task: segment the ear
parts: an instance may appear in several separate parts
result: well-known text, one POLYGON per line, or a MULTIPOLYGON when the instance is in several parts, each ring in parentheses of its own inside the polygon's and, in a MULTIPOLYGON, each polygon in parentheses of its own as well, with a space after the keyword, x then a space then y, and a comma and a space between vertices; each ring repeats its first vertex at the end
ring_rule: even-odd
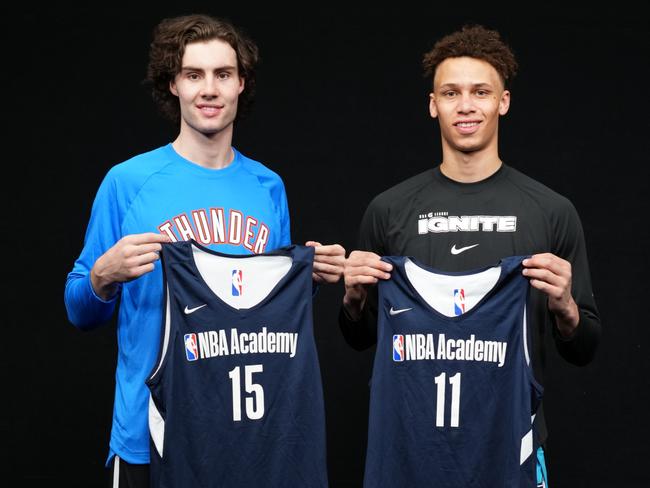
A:
POLYGON ((430 97, 429 108, 430 114, 432 118, 437 118, 438 113, 436 103, 435 93, 430 93, 429 96, 430 97))
POLYGON ((171 80, 169 84, 169 89, 172 94, 178 97, 178 89, 177 91, 175 80, 171 80))
POLYGON ((508 112, 510 104, 510 93, 508 90, 504 90, 501 96, 501 98, 499 102, 499 114, 503 116, 504 115, 508 112))
POLYGON ((241 94, 243 91, 245 87, 245 78, 244 78, 240 76, 239 79, 240 84, 238 94, 241 94))

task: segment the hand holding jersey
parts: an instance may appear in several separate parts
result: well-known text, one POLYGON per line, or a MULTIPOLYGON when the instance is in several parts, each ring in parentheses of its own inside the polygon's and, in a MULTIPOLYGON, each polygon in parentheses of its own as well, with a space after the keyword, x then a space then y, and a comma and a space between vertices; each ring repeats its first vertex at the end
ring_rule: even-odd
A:
MULTIPOLYGON (((117 294, 119 284, 133 280, 153 270, 154 264, 159 258, 162 243, 170 242, 170 238, 165 235, 153 233, 130 234, 122 238, 96 261, 91 271, 91 280, 94 291, 101 299, 108 300, 117 294)), ((324 245, 315 241, 308 241, 305 245, 315 247, 313 280, 318 283, 337 283, 342 276, 345 259, 345 250, 340 244, 324 245)))
POLYGON ((571 263, 551 253, 535 254, 530 258, 523 261, 524 268, 523 274, 529 278, 531 286, 545 293, 548 297, 548 307, 555 318, 557 329, 563 337, 568 338, 574 334, 579 322, 579 311, 571 293, 572 275, 572 268, 571 263))
POLYGON ((101 256, 96 261, 91 270, 91 281, 93 289, 98 296, 106 301, 117 295, 119 284, 133 280, 153 270, 155 261, 159 259, 158 253, 161 249, 161 243, 170 242, 169 236, 149 232, 145 233, 128 235, 120 239, 101 256))
POLYGON ((392 266, 388 263, 380 260, 380 256, 372 252, 362 251, 352 251, 349 256, 345 261, 344 273, 345 293, 343 301, 343 305, 346 311, 353 320, 358 320, 362 313, 365 303, 367 295, 367 287, 377 283, 379 279, 389 279, 392 266))
MULTIPOLYGON (((523 274, 530 279, 530 285, 545 293, 548 297, 548 306, 555 318, 558 330, 563 337, 570 337, 574 332, 579 320, 579 312, 571 292, 572 275, 571 264, 567 261, 551 253, 535 254, 530 258, 523 261, 524 268, 523 274)), ((346 260, 343 274, 345 285, 345 295, 342 304, 352 320, 357 319, 361 316, 367 294, 367 286, 376 284, 381 279, 389 279, 392 266, 381 260, 380 256, 374 253, 365 251, 352 251, 346 260)))
POLYGON ((304 245, 316 248, 315 249, 312 278, 315 283, 335 283, 339 281, 343 273, 345 262, 345 250, 340 244, 324 245, 316 241, 307 241, 304 245))

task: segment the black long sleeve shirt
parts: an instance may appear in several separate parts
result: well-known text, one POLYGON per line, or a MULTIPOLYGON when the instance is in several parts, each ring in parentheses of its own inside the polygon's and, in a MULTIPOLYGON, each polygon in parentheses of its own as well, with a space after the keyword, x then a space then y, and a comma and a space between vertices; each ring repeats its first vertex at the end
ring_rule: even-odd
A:
MULTIPOLYGON (((562 338, 554 324, 554 318, 548 309, 546 294, 531 288, 531 304, 533 356, 532 361, 536 377, 542 382, 544 363, 544 335, 550 329, 560 355, 572 364, 583 365, 591 361, 599 342, 601 325, 593 294, 582 225, 576 210, 569 200, 511 167, 503 165, 498 171, 487 179, 474 183, 458 183, 444 176, 438 167, 419 174, 378 195, 368 206, 360 227, 358 249, 382 255, 411 256, 428 265, 442 271, 467 271, 496 264, 502 257, 550 252, 570 262, 572 266, 572 295, 579 309, 579 325, 570 340, 562 338)), ((361 350, 376 344, 377 306, 376 287, 371 287, 360 321, 352 321, 342 308, 339 317, 340 326, 346 340, 353 348, 361 350)), ((542 438, 546 437, 545 425, 540 425, 542 438)))

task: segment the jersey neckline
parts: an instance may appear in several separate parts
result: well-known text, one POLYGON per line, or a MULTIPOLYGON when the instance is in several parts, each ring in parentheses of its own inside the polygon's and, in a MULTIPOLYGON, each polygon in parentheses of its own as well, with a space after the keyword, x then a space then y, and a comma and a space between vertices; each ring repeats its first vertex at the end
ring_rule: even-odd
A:
POLYGON ((442 271, 426 265, 413 257, 409 256, 401 260, 399 267, 406 283, 411 292, 421 301, 426 309, 441 319, 445 321, 457 323, 467 320, 479 310, 483 308, 483 304, 499 289, 507 272, 509 272, 504 265, 505 258, 500 259, 496 264, 486 266, 468 271, 456 272, 450 272, 442 271), (409 278, 405 266, 407 260, 410 260, 414 265, 427 272, 435 275, 454 276, 470 276, 478 274, 492 268, 500 268, 499 277, 495 283, 470 310, 460 315, 451 317, 443 314, 434 308, 420 293, 415 287, 409 278))
POLYGON ((272 251, 259 254, 241 255, 237 255, 222 253, 208 248, 200 244, 192 238, 184 242, 189 246, 189 264, 195 274, 197 279, 205 288, 210 297, 213 301, 236 315, 245 316, 265 306, 278 292, 296 271, 298 262, 293 252, 296 246, 292 245, 276 249, 272 251), (250 307, 238 309, 229 304, 216 294, 205 280, 196 263, 193 247, 212 255, 236 259, 249 259, 261 256, 278 256, 289 257, 292 261, 289 269, 262 300, 250 307))

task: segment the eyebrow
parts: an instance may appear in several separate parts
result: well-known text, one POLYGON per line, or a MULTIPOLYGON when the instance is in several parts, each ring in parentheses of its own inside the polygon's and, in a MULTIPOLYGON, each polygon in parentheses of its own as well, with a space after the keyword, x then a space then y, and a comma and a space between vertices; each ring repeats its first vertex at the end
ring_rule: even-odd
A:
MULTIPOLYGON (((492 88, 492 85, 488 83, 482 82, 478 83, 474 83, 470 85, 474 88, 492 88)), ((442 85, 440 85, 439 89, 448 88, 456 88, 463 85, 460 85, 456 83, 446 83, 442 85)))
MULTIPOLYGON (((187 65, 189 66, 183 66, 181 67, 181 71, 199 71, 201 72, 206 71, 202 68, 196 67, 191 66, 187 65)), ((217 67, 212 70, 213 71, 221 71, 230 70, 234 70, 237 68, 234 66, 226 65, 224 66, 217 67)))

